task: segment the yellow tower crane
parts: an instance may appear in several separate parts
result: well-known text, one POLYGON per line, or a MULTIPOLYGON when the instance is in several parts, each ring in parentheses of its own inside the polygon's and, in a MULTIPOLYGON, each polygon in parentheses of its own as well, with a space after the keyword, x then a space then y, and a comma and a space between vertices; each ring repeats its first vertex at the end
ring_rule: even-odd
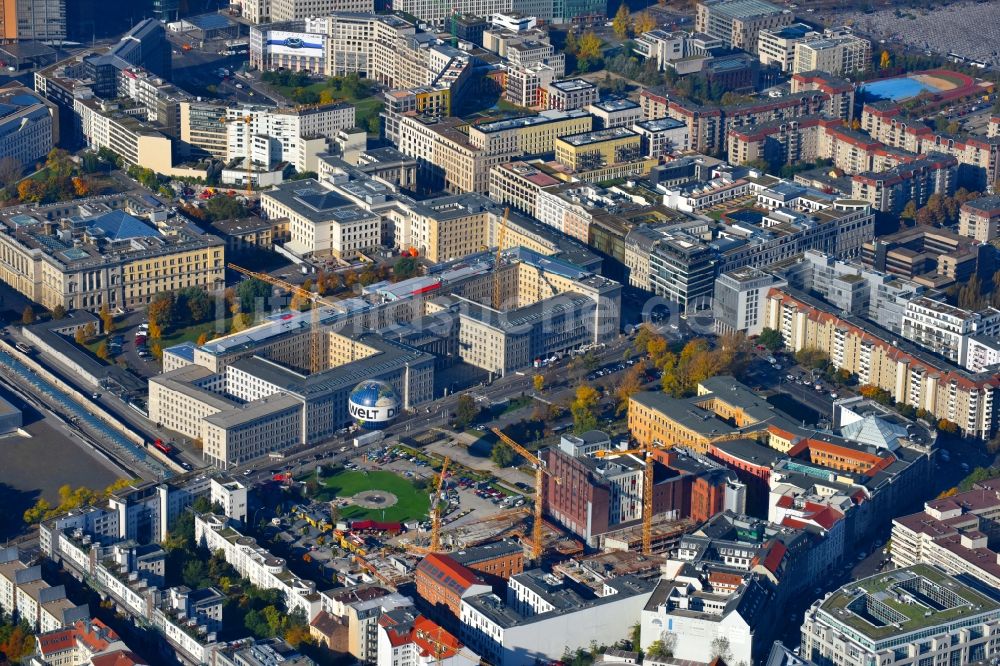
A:
POLYGON ((492 303, 493 309, 498 310, 501 305, 500 268, 501 255, 504 248, 504 242, 507 229, 507 225, 510 209, 508 206, 504 211, 504 213, 498 233, 498 247, 493 268, 493 292, 492 303))
POLYGON ((451 459, 445 456, 440 472, 432 507, 432 525, 430 547, 430 552, 439 552, 440 548, 441 506, 441 493, 444 486, 445 475, 451 459))
POLYGON ((652 555, 652 528, 654 467, 652 457, 653 451, 660 447, 654 444, 653 446, 644 446, 637 448, 621 450, 600 450, 593 453, 596 458, 606 458, 627 455, 637 455, 642 456, 644 461, 642 506, 642 554, 647 555, 652 555))
POLYGON ((553 475, 546 469, 543 461, 505 434, 497 427, 492 427, 491 431, 503 442, 509 446, 518 454, 527 460, 534 467, 536 475, 532 535, 532 558, 537 563, 541 556, 542 552, 543 497, 544 487, 544 475, 548 474, 557 483, 561 483, 561 479, 553 475))
POLYGON ((249 129, 253 119, 248 114, 247 116, 232 118, 223 117, 219 119, 222 124, 237 122, 238 123, 244 123, 247 128, 246 145, 246 155, 245 159, 246 167, 246 193, 248 197, 252 195, 253 191, 252 186, 252 145, 249 129))
MULTIPOLYGON (((642 456, 644 460, 643 482, 642 537, 642 554, 647 555, 652 555, 652 530, 654 467, 652 455, 656 451, 665 451, 673 448, 674 444, 665 444, 656 439, 651 444, 623 450, 600 450, 593 453, 596 458, 608 458, 626 455, 633 455, 642 456)), ((709 439, 708 444, 730 440, 747 438, 747 434, 740 431, 736 431, 709 439)))
POLYGON ((229 262, 228 268, 248 277, 253 278, 283 289, 299 297, 308 299, 311 303, 310 358, 310 371, 315 374, 321 371, 324 366, 322 338, 319 323, 319 306, 323 305, 336 308, 340 307, 333 301, 327 300, 318 294, 265 273, 256 272, 229 262))

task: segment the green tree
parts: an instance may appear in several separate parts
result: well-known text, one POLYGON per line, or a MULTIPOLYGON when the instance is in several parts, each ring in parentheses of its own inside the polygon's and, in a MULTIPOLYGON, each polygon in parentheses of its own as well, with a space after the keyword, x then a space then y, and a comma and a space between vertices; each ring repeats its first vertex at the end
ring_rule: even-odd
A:
POLYGON ((772 352, 781 349, 784 345, 782 334, 777 330, 765 327, 760 334, 757 342, 772 352))
POLYGON ((564 49, 567 54, 576 55, 578 48, 578 43, 575 31, 570 29, 567 33, 564 49))
POLYGON ((416 259, 412 257, 400 257, 395 263, 393 267, 393 280, 400 281, 408 279, 418 274, 420 266, 416 259))
POLYGON ((510 466, 516 457, 514 450, 503 441, 499 441, 494 444, 490 455, 491 459, 498 467, 502 468, 510 466))
POLYGON ((600 59, 601 51, 602 42, 598 36, 592 31, 588 30, 579 38, 577 54, 579 59, 600 59))
POLYGON ((474 422, 479 415, 480 409, 473 398, 467 394, 463 394, 459 398, 456 405, 456 414, 455 418, 456 426, 460 429, 464 429, 474 422))
POLYGON ((265 306, 273 291, 271 285, 255 278, 249 278, 239 283, 236 288, 236 295, 238 299, 239 307, 239 311, 244 313, 255 312, 258 302, 263 302, 265 306))
POLYGON ((236 196, 223 195, 219 195, 208 200, 205 205, 205 210, 208 215, 210 220, 214 222, 224 220, 235 219, 247 216, 249 212, 246 206, 236 196))
POLYGON ((186 318, 191 323, 199 323, 205 321, 211 316, 213 309, 213 304, 207 292, 202 289, 195 287, 188 287, 182 289, 177 292, 176 299, 177 309, 182 317, 186 318))

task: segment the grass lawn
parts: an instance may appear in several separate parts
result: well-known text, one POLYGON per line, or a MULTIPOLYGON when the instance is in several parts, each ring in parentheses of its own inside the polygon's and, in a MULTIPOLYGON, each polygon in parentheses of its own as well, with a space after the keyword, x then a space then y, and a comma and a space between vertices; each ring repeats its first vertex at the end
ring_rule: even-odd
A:
MULTIPOLYGON (((160 339, 161 348, 164 349, 185 342, 196 342, 203 332, 208 332, 210 339, 217 331, 217 322, 214 320, 174 330, 160 339)), ((227 317, 224 321, 224 330, 228 331, 231 324, 231 318, 227 317)))
POLYGON ((530 110, 525 108, 511 103, 503 99, 499 99, 496 105, 496 108, 501 111, 516 112, 525 112, 530 110))
POLYGON ((367 519, 403 522, 415 519, 427 519, 430 501, 428 491, 418 489, 407 479, 392 472, 378 471, 368 472, 346 470, 322 479, 323 488, 315 498, 328 502, 336 497, 349 497, 366 490, 383 490, 394 494, 398 500, 396 504, 385 509, 366 509, 356 506, 343 507, 340 511, 341 517, 347 519, 367 519))
MULTIPOLYGON (((344 90, 334 90, 323 80, 303 87, 303 90, 310 91, 320 95, 323 90, 330 89, 334 99, 348 102, 354 105, 356 109, 356 125, 367 130, 369 118, 378 115, 382 109, 383 103, 380 96, 375 94, 360 98, 351 97, 344 90)), ((293 99, 292 94, 296 88, 289 86, 272 86, 288 99, 293 99)))

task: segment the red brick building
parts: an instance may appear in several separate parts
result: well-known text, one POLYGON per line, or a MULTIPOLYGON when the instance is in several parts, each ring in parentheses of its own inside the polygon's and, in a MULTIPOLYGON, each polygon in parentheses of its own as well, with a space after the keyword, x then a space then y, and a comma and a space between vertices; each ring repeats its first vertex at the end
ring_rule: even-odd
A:
POLYGON ((417 566, 415 580, 418 594, 428 606, 437 609, 446 608, 456 618, 461 616, 461 598, 482 593, 490 592, 492 588, 481 574, 459 563, 446 554, 431 553, 423 558, 417 566))
POLYGON ((520 544, 512 540, 505 539, 500 541, 467 548, 450 554, 451 558, 460 564, 482 574, 489 581, 507 580, 512 576, 524 572, 524 549, 520 544))

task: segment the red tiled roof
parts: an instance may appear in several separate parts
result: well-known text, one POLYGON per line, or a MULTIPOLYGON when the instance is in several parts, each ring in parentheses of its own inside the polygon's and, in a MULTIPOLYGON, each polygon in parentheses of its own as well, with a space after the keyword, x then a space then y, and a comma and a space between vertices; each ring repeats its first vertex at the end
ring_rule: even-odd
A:
POLYGON ((37 637, 42 655, 48 655, 71 649, 79 642, 91 652, 98 652, 104 650, 113 642, 120 640, 119 636, 111 629, 97 618, 86 621, 78 621, 71 627, 45 633, 37 637))
POLYGON ((763 561, 762 566, 776 575, 781 562, 787 550, 786 546, 781 541, 775 541, 763 561))
POLYGON ((460 564, 447 555, 432 553, 424 557, 417 566, 417 572, 422 573, 439 582, 448 578, 452 579, 464 589, 484 581, 474 571, 460 564))
POLYGON ((419 615, 414 621, 413 630, 413 640, 422 650, 425 655, 441 659, 449 658, 455 655, 463 646, 458 639, 431 620, 419 615))
POLYGON ((121 650, 114 652, 98 656, 91 659, 92 666, 135 666, 144 665, 145 661, 140 659, 139 657, 129 650, 121 650))

